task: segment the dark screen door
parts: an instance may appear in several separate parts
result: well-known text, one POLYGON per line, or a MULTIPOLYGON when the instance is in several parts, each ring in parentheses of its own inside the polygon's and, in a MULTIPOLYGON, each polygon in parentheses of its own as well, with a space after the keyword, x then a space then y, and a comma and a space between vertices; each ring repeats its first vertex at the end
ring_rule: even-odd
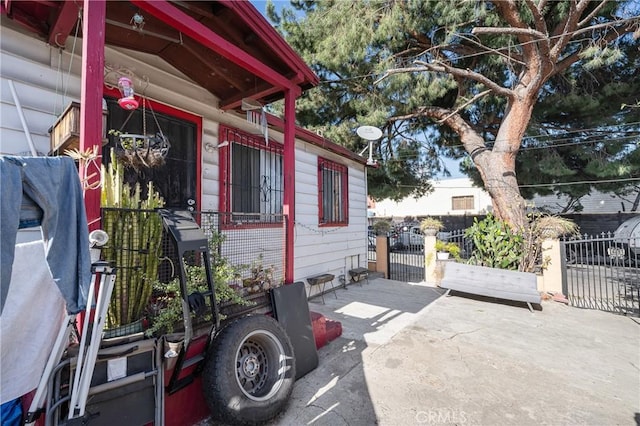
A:
MULTIPOLYGON (((108 129, 119 131, 123 133, 155 135, 161 131, 168 138, 170 145, 163 164, 152 167, 139 166, 135 168, 130 166, 125 168, 125 181, 133 187, 138 182, 145 197, 148 183, 152 182, 155 188, 165 200, 165 207, 172 208, 182 208, 195 207, 196 195, 196 170, 197 152, 196 147, 197 139, 196 135, 197 127, 194 123, 156 112, 151 110, 148 105, 144 109, 141 101, 139 108, 132 112, 122 109, 114 98, 107 98, 108 112, 108 129)), ((110 161, 110 150, 114 148, 116 155, 122 154, 122 147, 117 136, 110 135, 108 144, 103 148, 103 162, 106 166, 110 161)))

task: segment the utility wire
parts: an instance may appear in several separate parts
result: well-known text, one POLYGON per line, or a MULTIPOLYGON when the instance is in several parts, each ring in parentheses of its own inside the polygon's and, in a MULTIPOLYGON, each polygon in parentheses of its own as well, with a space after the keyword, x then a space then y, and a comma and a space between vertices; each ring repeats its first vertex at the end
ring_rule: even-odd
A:
MULTIPOLYGON (((594 180, 589 180, 570 182, 543 183, 541 184, 529 184, 517 185, 518 188, 552 187, 557 186, 567 186, 587 184, 593 185, 609 183, 629 182, 640 181, 640 177, 635 178, 614 179, 594 180)), ((447 189, 469 189, 469 186, 446 186, 447 189)), ((418 188, 418 185, 398 185, 399 187, 410 188, 418 188)), ((512 187, 509 185, 502 185, 505 187, 512 187)))
MULTIPOLYGON (((580 141, 571 143, 557 144, 551 144, 543 146, 523 147, 518 148, 518 152, 530 151, 544 149, 551 149, 561 147, 574 146, 590 144, 611 144, 619 142, 628 143, 633 143, 634 139, 638 138, 640 134, 628 136, 620 137, 613 139, 602 139, 586 141, 580 141)), ((419 154, 415 155, 395 155, 389 159, 401 160, 406 159, 415 159, 419 158, 424 154, 419 154)), ((494 153, 511 152, 507 150, 496 150, 492 148, 493 144, 489 144, 492 146, 487 146, 487 149, 494 153)), ((464 148, 464 145, 456 145, 452 146, 436 147, 439 149, 447 149, 464 148)), ((640 143, 640 139, 638 139, 638 143, 640 143)))

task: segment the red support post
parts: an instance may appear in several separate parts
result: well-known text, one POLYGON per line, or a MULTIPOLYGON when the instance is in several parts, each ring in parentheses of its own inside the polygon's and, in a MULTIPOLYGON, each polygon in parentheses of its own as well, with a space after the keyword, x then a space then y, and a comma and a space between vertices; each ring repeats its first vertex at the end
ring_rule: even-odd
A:
MULTIPOLYGON (((93 147, 97 147, 98 155, 101 155, 102 143, 102 111, 104 72, 104 56, 106 5, 106 0, 91 0, 83 2, 83 38, 82 61, 80 135, 79 147, 82 152, 93 147)), ((100 204, 101 192, 99 187, 85 190, 85 207, 90 231, 100 228, 100 204)), ((88 170, 81 166, 80 173, 81 178, 88 177, 84 185, 93 187, 98 185, 91 185, 100 181, 100 171, 101 157, 98 157, 88 170)))
POLYGON ((295 212, 295 132, 296 128, 295 123, 295 102, 298 95, 294 90, 285 90, 285 97, 284 147, 283 164, 284 181, 283 212, 287 216, 286 227, 285 258, 285 283, 293 283, 294 277, 294 250, 295 212))

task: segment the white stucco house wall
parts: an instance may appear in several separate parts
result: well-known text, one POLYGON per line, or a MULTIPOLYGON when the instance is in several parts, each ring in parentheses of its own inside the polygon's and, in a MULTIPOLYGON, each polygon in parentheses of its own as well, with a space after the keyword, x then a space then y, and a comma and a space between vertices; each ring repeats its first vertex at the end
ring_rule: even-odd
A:
POLYGON ((492 205, 490 196, 486 191, 473 185, 469 178, 456 178, 454 179, 445 179, 432 182, 434 188, 433 192, 417 199, 409 197, 397 202, 388 199, 377 202, 370 209, 370 216, 380 217, 403 218, 407 216, 419 216, 462 215, 485 214, 491 211, 492 205))

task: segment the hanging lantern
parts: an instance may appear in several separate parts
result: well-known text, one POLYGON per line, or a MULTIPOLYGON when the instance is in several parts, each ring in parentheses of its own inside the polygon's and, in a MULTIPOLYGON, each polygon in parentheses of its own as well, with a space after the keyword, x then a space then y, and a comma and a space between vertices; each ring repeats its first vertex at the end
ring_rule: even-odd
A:
POLYGON ((118 81, 118 87, 122 97, 118 99, 118 103, 123 109, 128 110, 132 110, 137 109, 139 105, 138 101, 134 97, 134 91, 133 84, 130 78, 126 77, 120 77, 118 81))

